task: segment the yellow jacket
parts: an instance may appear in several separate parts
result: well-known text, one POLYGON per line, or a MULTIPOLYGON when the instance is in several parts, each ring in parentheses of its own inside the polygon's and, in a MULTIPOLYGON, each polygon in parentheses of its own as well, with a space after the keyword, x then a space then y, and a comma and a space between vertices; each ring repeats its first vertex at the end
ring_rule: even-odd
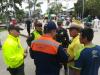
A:
MULTIPOLYGON (((80 55, 80 52, 83 50, 84 46, 84 45, 80 43, 79 36, 80 35, 76 36, 75 39, 74 37, 71 43, 68 47, 67 52, 69 56, 69 58, 73 60, 77 60, 80 55)), ((69 64, 70 66, 74 66, 73 62, 70 62, 69 64)))
POLYGON ((24 50, 21 45, 20 42, 19 38, 18 37, 16 38, 11 35, 8 35, 8 37, 2 47, 3 51, 3 54, 4 60, 7 66, 9 66, 11 68, 16 68, 20 66, 24 63, 24 50))
POLYGON ((33 32, 35 38, 33 39, 36 40, 42 36, 39 34, 40 33, 36 31, 36 30, 34 31, 33 32))

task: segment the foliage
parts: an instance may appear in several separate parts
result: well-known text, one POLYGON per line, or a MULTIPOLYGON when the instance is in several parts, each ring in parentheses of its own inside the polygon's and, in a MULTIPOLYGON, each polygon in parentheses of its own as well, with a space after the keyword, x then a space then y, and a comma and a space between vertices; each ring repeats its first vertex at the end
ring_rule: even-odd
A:
POLYGON ((51 14, 57 14, 63 11, 62 9, 66 7, 64 7, 63 8, 61 3, 53 2, 49 4, 49 8, 48 8, 47 12, 51 14))
MULTIPOLYGON (((100 7, 100 0, 84 0, 85 1, 84 6, 84 17, 86 17, 88 15, 95 16, 99 16, 100 18, 100 9, 99 11, 100 7)), ((83 7, 83 2, 82 4, 83 0, 79 0, 78 1, 75 5, 75 13, 80 14, 78 13, 82 13, 83 7)))
POLYGON ((18 22, 22 21, 25 16, 25 14, 23 10, 17 10, 16 13, 16 17, 18 21, 18 22))
POLYGON ((4 31, 5 30, 7 29, 1 28, 0 27, 0 32, 4 31))
POLYGON ((20 10, 18 6, 17 5, 18 3, 21 7, 22 4, 21 4, 23 0, 0 0, 0 16, 1 20, 5 21, 10 19, 13 14, 13 18, 14 17, 19 14, 15 13, 18 12, 20 10), (13 10, 8 10, 8 8, 13 8, 13 10))
POLYGON ((31 10, 30 9, 34 8, 34 12, 33 10, 31 15, 34 17, 39 16, 42 11, 41 8, 41 4, 43 4, 43 2, 38 2, 38 0, 28 0, 29 6, 25 7, 28 8, 29 8, 30 12, 31 10), (37 7, 37 8, 36 9, 36 7, 37 7))

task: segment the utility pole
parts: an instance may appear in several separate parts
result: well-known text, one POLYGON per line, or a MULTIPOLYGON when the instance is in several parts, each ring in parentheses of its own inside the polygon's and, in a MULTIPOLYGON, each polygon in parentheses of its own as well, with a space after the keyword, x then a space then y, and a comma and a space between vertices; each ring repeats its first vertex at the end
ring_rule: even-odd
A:
MULTIPOLYGON (((49 6, 50 0, 47 0, 47 7, 49 10, 49 6)), ((50 9, 48 12, 48 22, 50 19, 50 9)))
POLYGON ((16 18, 16 13, 15 4, 14 0, 12 0, 13 8, 14 12, 13 10, 13 17, 16 18))
POLYGON ((5 17, 6 23, 5 21, 7 29, 9 27, 8 20, 8 14, 7 16, 8 8, 8 2, 10 1, 6 0, 6 6, 5 17))
POLYGON ((84 0, 82 1, 83 5, 82 16, 82 20, 84 17, 84 5, 85 1, 84 0))
POLYGON ((29 18, 31 18, 31 13, 30 4, 30 0, 28 0, 29 10, 29 18))

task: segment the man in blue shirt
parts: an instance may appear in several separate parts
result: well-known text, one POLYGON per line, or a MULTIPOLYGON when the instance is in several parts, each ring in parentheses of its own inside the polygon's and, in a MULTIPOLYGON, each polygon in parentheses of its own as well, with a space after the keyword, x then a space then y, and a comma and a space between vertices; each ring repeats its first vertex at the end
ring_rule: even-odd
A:
POLYGON ((92 42, 94 35, 93 30, 89 28, 86 28, 82 30, 80 34, 80 41, 83 45, 84 44, 85 47, 83 51, 82 49, 82 51, 79 58, 78 59, 77 61, 76 59, 75 65, 76 69, 75 70, 75 75, 98 75, 98 71, 100 64, 100 46, 92 44, 92 42))

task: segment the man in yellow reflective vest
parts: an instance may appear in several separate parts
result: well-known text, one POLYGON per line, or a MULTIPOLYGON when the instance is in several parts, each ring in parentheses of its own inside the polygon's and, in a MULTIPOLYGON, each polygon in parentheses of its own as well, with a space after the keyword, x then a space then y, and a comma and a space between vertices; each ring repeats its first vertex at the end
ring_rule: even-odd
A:
POLYGON ((30 36, 26 41, 27 41, 28 46, 30 46, 32 41, 38 39, 42 34, 42 23, 38 22, 36 22, 35 24, 34 22, 35 30, 34 29, 30 36))
POLYGON ((9 34, 7 38, 2 47, 3 51, 3 55, 4 59, 5 62, 8 67, 7 69, 10 73, 12 75, 25 75, 24 72, 24 50, 21 45, 19 37, 20 33, 20 30, 24 30, 23 29, 17 26, 10 25, 12 26, 9 26, 8 30, 9 34))

